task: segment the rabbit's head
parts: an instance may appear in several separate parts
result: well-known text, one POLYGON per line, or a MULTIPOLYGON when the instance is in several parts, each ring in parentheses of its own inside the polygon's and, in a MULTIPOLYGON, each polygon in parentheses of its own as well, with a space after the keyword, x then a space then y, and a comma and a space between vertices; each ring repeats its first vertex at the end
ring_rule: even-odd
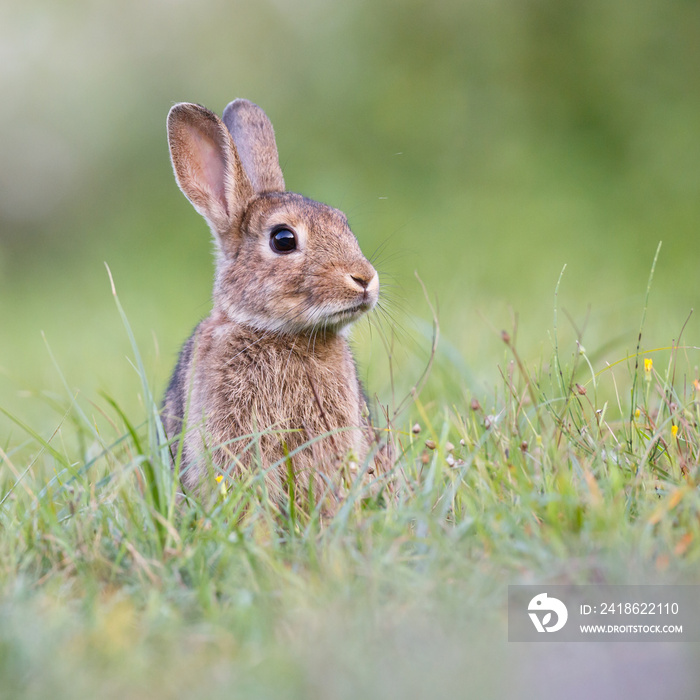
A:
POLYGON ((177 182, 194 207, 207 221, 215 237, 218 253, 214 303, 230 319, 259 329, 294 334, 321 329, 337 332, 372 308, 378 300, 379 286, 377 273, 362 253, 343 213, 325 205, 286 191, 271 123, 261 108, 246 100, 238 99, 226 106, 222 120, 202 106, 186 103, 174 105, 168 116, 168 134, 171 157, 177 182))

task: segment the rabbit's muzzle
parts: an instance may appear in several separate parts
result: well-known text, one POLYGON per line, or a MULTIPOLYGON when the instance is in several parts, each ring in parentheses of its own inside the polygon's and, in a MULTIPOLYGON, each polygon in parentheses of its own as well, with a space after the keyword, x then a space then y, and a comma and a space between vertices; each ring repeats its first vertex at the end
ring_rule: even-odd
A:
POLYGON ((366 262, 366 267, 359 271, 357 270, 345 274, 343 280, 345 287, 343 296, 344 298, 341 304, 329 304, 322 312, 325 324, 344 326, 357 320, 360 316, 369 311, 376 305, 379 295, 379 282, 377 272, 366 262))
POLYGON ((346 278, 351 289, 360 293, 361 297, 356 306, 363 312, 371 310, 377 302, 379 293, 379 282, 378 275, 374 269, 371 267, 371 275, 366 271, 350 273, 347 274, 346 278))

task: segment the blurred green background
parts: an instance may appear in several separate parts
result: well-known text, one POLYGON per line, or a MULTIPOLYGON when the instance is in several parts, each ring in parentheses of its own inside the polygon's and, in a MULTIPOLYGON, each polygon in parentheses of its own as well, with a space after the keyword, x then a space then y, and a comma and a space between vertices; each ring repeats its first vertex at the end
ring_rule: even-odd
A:
MULTIPOLYGON (((138 378, 127 360, 129 343, 115 308, 104 263, 108 263, 158 392, 162 391, 180 345, 209 308, 213 267, 207 228, 175 186, 168 158, 164 118, 175 101, 197 101, 220 113, 228 101, 242 95, 262 105, 273 122, 288 187, 345 210, 366 254, 382 249, 377 266, 389 285, 386 304, 399 332, 396 359, 397 380, 411 384, 428 352, 430 313, 414 270, 438 302, 442 342, 436 379, 470 391, 487 391, 504 356, 500 334, 518 316, 519 344, 528 362, 549 356, 555 285, 566 263, 558 304, 581 327, 591 309, 584 342, 598 364, 634 350, 648 274, 657 244, 663 240, 647 318, 645 346, 670 345, 697 299, 700 245, 700 3, 689 0, 481 0, 306 2, 197 0, 38 1, 3 3, 0 13, 0 403, 25 416, 42 411, 32 395, 62 386, 42 337, 42 331, 71 387, 92 399, 103 388, 128 407, 136 403, 138 378)), ((368 349, 378 338, 364 327, 355 335, 372 391, 387 392, 386 353, 368 349)), ((684 341, 700 346, 699 318, 691 317, 684 341)), ((562 311, 559 322, 570 343, 575 332, 562 311)))

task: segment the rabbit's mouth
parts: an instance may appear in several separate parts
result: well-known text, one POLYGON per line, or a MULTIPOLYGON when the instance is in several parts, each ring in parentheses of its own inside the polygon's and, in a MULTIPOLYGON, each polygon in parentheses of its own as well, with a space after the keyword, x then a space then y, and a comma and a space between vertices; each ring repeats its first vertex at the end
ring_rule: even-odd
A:
POLYGON ((363 314, 371 310, 373 304, 368 301, 364 301, 331 313, 327 317, 327 321, 333 324, 342 325, 353 322, 363 314))

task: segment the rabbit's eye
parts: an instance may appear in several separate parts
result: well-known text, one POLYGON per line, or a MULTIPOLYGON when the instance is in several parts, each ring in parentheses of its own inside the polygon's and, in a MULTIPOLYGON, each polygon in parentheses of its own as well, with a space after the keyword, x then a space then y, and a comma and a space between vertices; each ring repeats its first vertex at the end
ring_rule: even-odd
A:
POLYGON ((296 237, 293 231, 287 228, 279 228, 274 231, 271 236, 270 243, 271 248, 277 253, 283 254, 291 252, 295 250, 297 246, 296 237))

